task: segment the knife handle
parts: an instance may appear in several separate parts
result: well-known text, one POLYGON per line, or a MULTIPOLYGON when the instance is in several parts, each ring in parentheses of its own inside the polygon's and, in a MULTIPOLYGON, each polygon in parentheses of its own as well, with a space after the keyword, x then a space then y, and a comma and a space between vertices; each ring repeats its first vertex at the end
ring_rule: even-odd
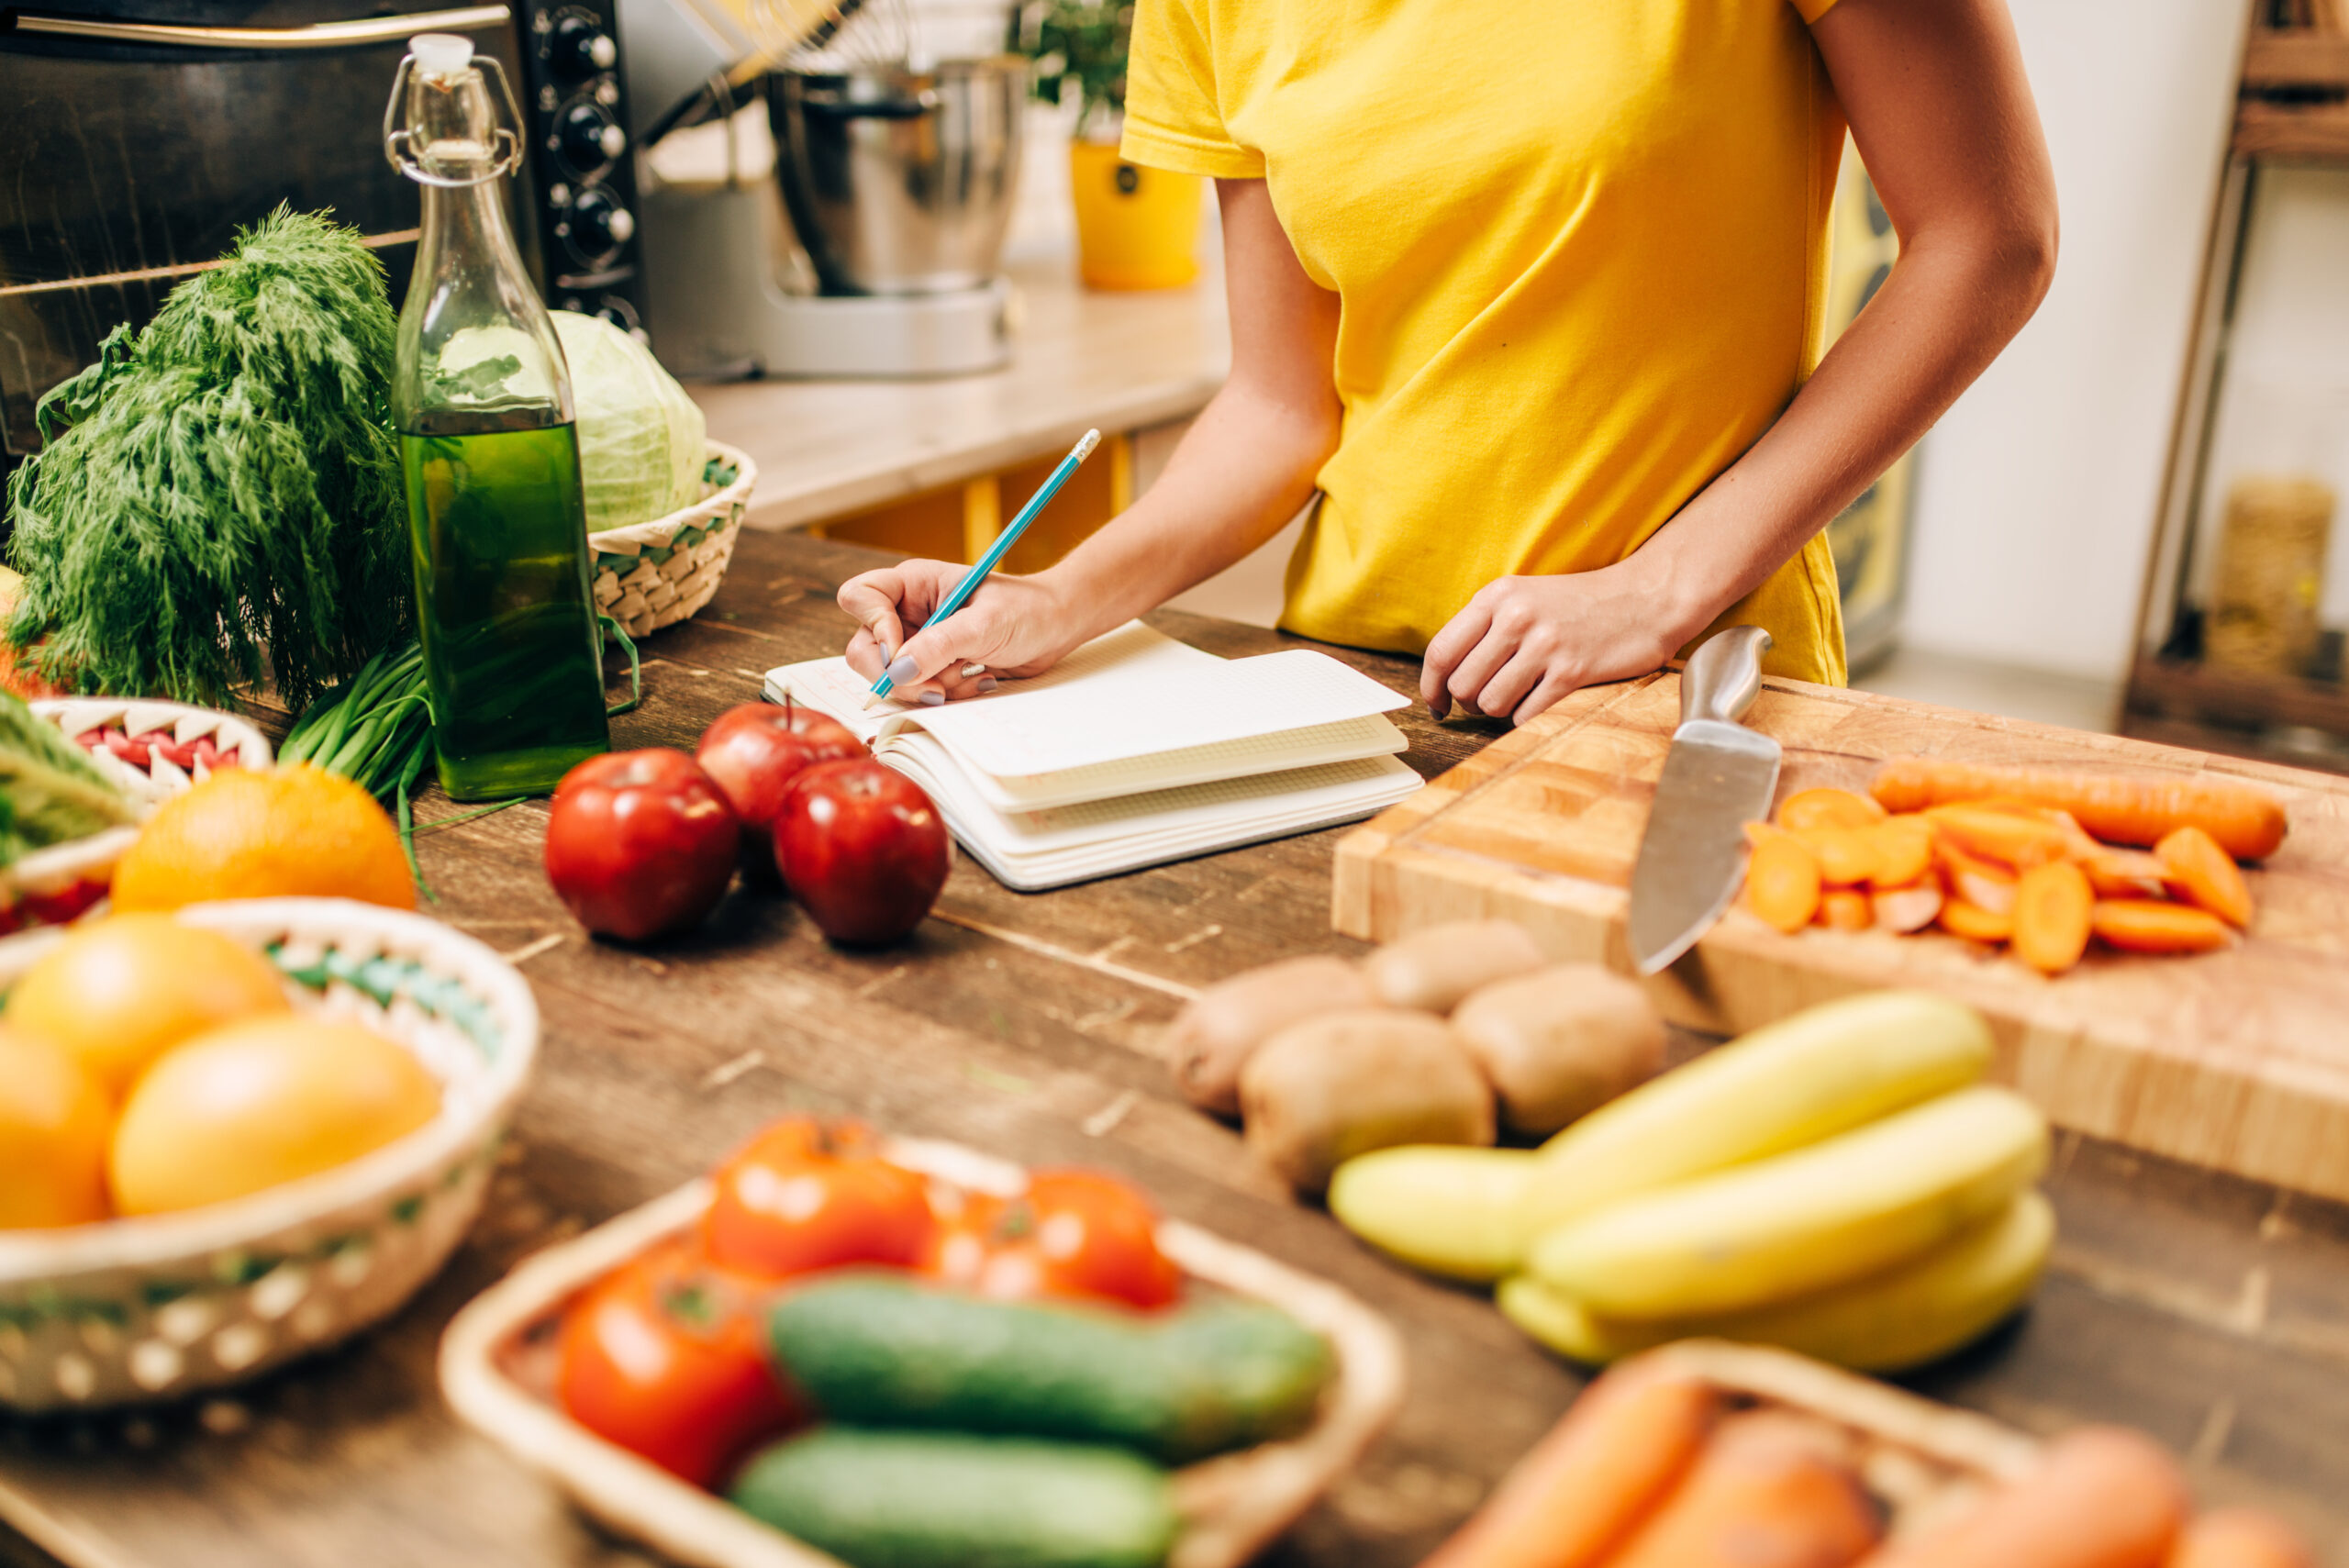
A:
POLYGON ((1699 646, 1687 661, 1681 677, 1681 723, 1702 718, 1734 723, 1747 711, 1758 695, 1762 683, 1761 653, 1773 645, 1770 632, 1759 626, 1741 625, 1726 628, 1699 646))

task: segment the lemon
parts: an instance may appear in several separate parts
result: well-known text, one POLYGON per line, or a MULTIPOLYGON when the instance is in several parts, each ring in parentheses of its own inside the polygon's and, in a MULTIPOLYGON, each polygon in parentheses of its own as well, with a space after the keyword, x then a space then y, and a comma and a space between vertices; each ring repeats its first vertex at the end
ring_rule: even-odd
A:
POLYGON ((128 914, 78 928, 57 948, 32 966, 8 995, 6 1017, 11 1027, 61 1047, 93 1074, 115 1103, 119 1103, 141 1072, 163 1051, 216 1025, 248 1015, 284 1011, 288 1006, 274 969, 261 954, 216 930, 185 925, 161 914, 128 914))
POLYGON ((0 1029, 0 1230, 78 1225, 108 1217, 105 1175, 110 1114, 108 1100, 96 1081, 65 1051, 43 1040, 0 1029))
POLYGON ((166 804, 150 819, 117 867, 112 886, 113 904, 118 910, 168 910, 198 901, 278 896, 340 896, 402 909, 415 908, 415 895, 396 828, 379 804, 358 784, 314 766, 299 764, 270 771, 226 768, 166 804))
POLYGON ((236 1198, 339 1166, 427 1125, 439 1112, 440 1088, 415 1057, 394 1041, 357 1026, 289 1014, 228 1023, 171 1050, 139 1079, 116 1127, 109 1172, 116 1207, 126 1216, 182 1210, 236 1198))

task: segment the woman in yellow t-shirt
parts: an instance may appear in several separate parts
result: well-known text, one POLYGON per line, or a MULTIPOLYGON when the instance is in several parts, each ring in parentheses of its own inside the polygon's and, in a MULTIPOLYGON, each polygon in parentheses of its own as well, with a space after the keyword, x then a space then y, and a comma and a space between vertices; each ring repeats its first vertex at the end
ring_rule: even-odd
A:
POLYGON ((915 560, 852 580, 839 602, 862 623, 849 662, 929 703, 1032 671, 1242 558, 1320 493, 1287 574, 1284 628, 1329 641, 1425 655, 1421 692, 1440 717, 1456 704, 1523 721, 1582 685, 1648 673, 1717 624, 1756 622, 1773 632, 1772 673, 1839 684, 1845 675, 1837 587, 1823 526, 1924 431, 2029 317, 2050 281, 2057 229, 2052 174, 2004 0, 1139 0, 1130 66, 1124 156, 1139 163, 1214 176, 1223 218, 1233 369, 1147 495, 1045 573, 992 578, 959 614, 913 636, 963 568, 915 560), (1827 227, 1846 119, 1902 244, 1890 277, 1823 361, 1819 354, 1827 227))

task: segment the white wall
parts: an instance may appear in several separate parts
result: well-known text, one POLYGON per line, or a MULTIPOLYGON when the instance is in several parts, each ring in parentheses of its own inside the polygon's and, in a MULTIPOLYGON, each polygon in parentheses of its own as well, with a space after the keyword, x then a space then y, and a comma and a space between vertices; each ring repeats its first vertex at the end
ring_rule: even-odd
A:
POLYGON ((2233 95, 2244 9, 2230 0, 2010 0, 2054 161, 2062 215, 2062 248, 2054 285, 2034 320, 1928 437, 1922 450, 1905 639, 1914 647, 2118 679, 2127 660, 2233 95))

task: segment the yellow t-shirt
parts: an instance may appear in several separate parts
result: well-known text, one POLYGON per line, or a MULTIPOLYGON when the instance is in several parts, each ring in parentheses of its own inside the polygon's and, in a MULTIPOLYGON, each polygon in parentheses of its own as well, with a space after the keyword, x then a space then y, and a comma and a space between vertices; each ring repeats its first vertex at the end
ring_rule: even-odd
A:
MULTIPOLYGON (((1308 275, 1342 301, 1333 373, 1344 411, 1341 445, 1318 476, 1325 498, 1288 568, 1285 627, 1324 640, 1417 653, 1476 590, 1499 575, 1582 571, 1621 561, 1764 433, 1817 362, 1829 219, 1844 123, 1807 28, 1831 0, 1139 0, 1129 69, 1124 156, 1143 164, 1221 177, 1262 178, 1308 275)), ((1772 673, 1840 684, 1845 669, 1837 584, 1823 533, 1721 619, 1769 628, 1772 673)))

